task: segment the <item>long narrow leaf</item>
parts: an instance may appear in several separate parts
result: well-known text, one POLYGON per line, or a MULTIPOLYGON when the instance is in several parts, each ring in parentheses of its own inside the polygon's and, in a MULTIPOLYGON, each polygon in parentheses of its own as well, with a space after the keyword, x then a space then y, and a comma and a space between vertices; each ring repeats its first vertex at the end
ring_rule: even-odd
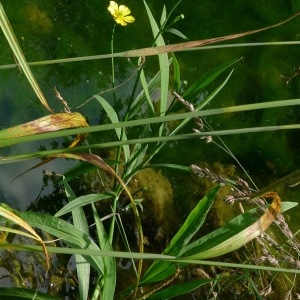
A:
MULTIPOLYGON (((180 251, 185 248, 190 240, 197 232, 202 225, 207 215, 220 188, 219 186, 216 186, 201 200, 189 215, 185 222, 175 236, 174 236, 169 245, 162 253, 168 255, 173 255, 177 256, 180 251)), ((170 262, 163 262, 155 261, 149 268, 144 275, 141 281, 143 285, 158 279, 158 275, 159 273, 168 269, 170 262)), ((171 275, 174 271, 174 268, 169 268, 171 275)))
POLYGON ((211 39, 193 41, 175 44, 163 46, 133 50, 131 50, 121 53, 116 53, 114 57, 135 57, 146 56, 157 55, 163 53, 182 51, 187 50, 191 48, 198 47, 214 43, 221 42, 238 38, 253 34, 270 29, 275 27, 280 26, 298 16, 300 13, 300 11, 289 18, 283 21, 273 25, 267 27, 231 35, 214 38, 209 38, 211 39))
POLYGON ((173 299, 173 297, 176 297, 187 294, 191 292, 197 288, 214 280, 212 279, 205 279, 201 280, 191 280, 193 281, 179 283, 165 289, 154 294, 149 296, 147 299, 150 300, 173 299))
MULTIPOLYGON (((239 248, 247 243, 254 238, 260 236, 273 222, 275 218, 281 211, 281 200, 276 192, 269 192, 261 196, 264 197, 272 197, 273 200, 268 210, 254 223, 248 227, 236 234, 228 238, 228 235, 225 240, 225 238, 221 236, 218 237, 219 241, 217 245, 199 253, 185 258, 190 259, 203 259, 215 257, 231 252, 239 248)), ((212 243, 213 241, 212 239, 208 240, 212 243)))
MULTIPOLYGON (((102 295, 102 299, 106 300, 110 300, 114 298, 115 289, 116 285, 116 263, 115 258, 111 257, 103 257, 104 266, 103 287, 102 295)), ((101 250, 106 251, 113 251, 113 249, 101 220, 98 214, 94 204, 92 204, 93 213, 95 222, 96 223, 97 233, 98 238, 101 250)))
MULTIPOLYGON (((72 225, 58 218, 48 215, 39 213, 29 212, 19 212, 20 216, 33 227, 41 229, 51 234, 52 235, 62 239, 64 243, 71 247, 76 248, 93 250, 100 251, 99 247, 95 244, 93 240, 86 234, 72 225)), ((83 254, 83 256, 91 265, 98 273, 103 275, 104 266, 103 261, 101 257, 86 255, 83 254)))
POLYGON ((11 26, 7 16, 1 3, 0 4, 0 26, 13 52, 19 64, 36 94, 39 99, 48 111, 52 112, 52 111, 47 102, 47 101, 37 83, 37 82, 30 69, 19 44, 11 26))
MULTIPOLYGON (((283 42, 270 42, 248 43, 240 43, 232 44, 234 43, 229 44, 209 46, 204 46, 189 48, 185 48, 181 50, 174 51, 174 52, 185 51, 197 51, 201 50, 220 49, 230 48, 247 47, 270 46, 280 46, 295 45, 299 45, 300 41, 285 41, 283 42)), ((125 51, 125 52, 105 54, 101 55, 96 55, 79 57, 67 58, 48 60, 44 61, 28 62, 28 65, 33 66, 38 66, 55 64, 68 63, 82 61, 97 60, 102 59, 106 59, 114 57, 127 57, 129 52, 125 51)), ((0 70, 11 69, 16 67, 16 64, 10 64, 6 65, 0 65, 0 70)), ((140 57, 139 55, 135 55, 131 57, 140 57)), ((147 55, 147 53, 144 54, 147 55)))
MULTIPOLYGON (((105 99, 98 95, 93 96, 96 98, 103 108, 108 116, 112 123, 119 123, 119 119, 117 115, 117 114, 113 108, 105 99)), ((117 135, 120 140, 127 140, 127 137, 125 132, 120 129, 122 128, 116 128, 115 130, 117 135)), ((123 148, 125 160, 125 162, 127 162, 130 156, 130 150, 128 145, 124 145, 123 148)))
MULTIPOLYGON (((199 111, 201 110, 221 91, 228 81, 231 76, 233 72, 233 69, 226 78, 211 94, 207 96, 205 100, 198 105, 195 109, 195 111, 199 111)), ((169 135, 170 136, 174 135, 176 133, 192 119, 187 118, 183 120, 180 123, 169 135)))
MULTIPOLYGON (((222 243, 250 227, 253 224, 259 220, 259 216, 256 209, 252 209, 238 216, 230 221, 224 226, 193 242, 183 249, 181 251, 179 254, 181 256, 192 256, 196 255, 201 252, 205 252, 209 249, 215 248, 222 243)), ((288 202, 283 202, 282 204, 281 211, 282 213, 294 207, 298 203, 288 202)))
MULTIPOLYGON (((85 127, 89 126, 84 117, 79 113, 57 113, 59 114, 50 115, 43 117, 27 123, 19 125, 6 129, 0 131, 0 147, 9 146, 15 144, 16 138, 21 137, 25 137, 32 135, 36 135, 49 132, 53 132, 58 131, 64 129, 85 127)), ((85 138, 85 136, 78 136, 77 139, 85 138)))
MULTIPOLYGON (((77 272, 79 284, 79 288, 80 300, 84 300, 88 298, 89 285, 90 279, 90 266, 87 262, 82 256, 77 254, 75 256, 77 272)), ((77 207, 72 210, 73 221, 75 228, 80 230, 87 235, 89 235, 89 229, 85 215, 83 211, 82 207, 77 207)), ((67 181, 63 177, 64 186, 68 200, 71 203, 77 198, 67 181)))
POLYGON ((188 99, 189 99, 194 95, 207 86, 212 82, 221 74, 236 63, 240 61, 242 57, 237 59, 231 60, 221 65, 219 65, 215 68, 206 73, 197 80, 183 93, 182 97, 188 99))
MULTIPOLYGON (((161 78, 160 110, 160 114, 162 115, 166 112, 167 108, 168 93, 169 83, 169 64, 168 55, 165 53, 161 53, 163 54, 159 54, 159 62, 160 66, 161 78)), ((145 0, 144 1, 144 3, 148 16, 152 30, 153 36, 157 38, 155 42, 157 47, 164 47, 165 45, 164 39, 161 35, 157 36, 160 32, 155 20, 145 0)))
MULTIPOLYGON (((243 112, 262 109, 284 107, 289 106, 300 105, 300 99, 286 99, 286 100, 263 102, 259 103, 242 105, 206 110, 175 114, 165 116, 141 119, 122 122, 115 124, 109 124, 92 126, 84 128, 64 130, 47 133, 42 133, 39 135, 32 135, 24 137, 20 137, 14 138, 14 144, 23 142, 34 141, 49 138, 59 137, 72 135, 82 133, 95 132, 108 130, 112 130, 116 128, 138 126, 146 125, 177 120, 188 118, 199 117, 214 115, 225 113, 243 112)), ((263 127, 256 127, 245 129, 237 129, 211 132, 207 133, 202 133, 202 135, 219 135, 236 134, 252 132, 256 132, 271 131, 283 129, 296 129, 300 127, 297 123, 292 125, 271 126, 263 127)), ((0 133, 0 146, 2 147, 10 145, 11 141, 7 142, 7 139, 1 137, 2 130, 0 133)), ((125 142, 116 142, 117 146, 125 142)), ((79 149, 87 149, 90 147, 87 146, 79 149)), ((100 144, 96 144, 102 148, 100 144)), ((112 146, 115 146, 114 141, 112 146)), ((112 147, 111 146, 104 146, 106 147, 112 147)))
POLYGON ((34 299, 35 300, 59 300, 59 298, 57 298, 48 294, 43 293, 38 291, 34 289, 20 288, 13 288, 11 287, 7 288, 1 287, 0 290, 0 297, 1 299, 22 300, 22 299, 26 300, 26 299, 30 300, 34 299))
POLYGON ((174 77, 175 85, 175 89, 179 94, 180 90, 180 84, 181 86, 180 77, 180 69, 179 64, 176 57, 174 53, 172 53, 172 57, 174 69, 174 77))
POLYGON ((96 194, 91 194, 83 196, 81 196, 73 200, 67 204, 54 215, 55 217, 59 217, 68 213, 77 208, 96 202, 116 196, 117 195, 111 192, 104 192, 106 193, 96 194))
MULTIPOLYGON (((42 151, 36 152, 17 155, 12 155, 8 157, 0 157, 0 164, 14 163, 19 161, 48 156, 57 156, 63 157, 63 153, 70 153, 76 151, 81 151, 89 149, 116 147, 124 144, 133 145, 140 143, 144 144, 171 141, 177 140, 176 141, 188 139, 199 138, 207 136, 222 136, 226 135, 239 134, 239 135, 248 133, 272 131, 285 130, 300 129, 300 124, 293 124, 291 125, 284 125, 260 127, 256 127, 237 129, 227 130, 213 131, 209 131, 202 133, 179 134, 173 136, 148 138, 127 140, 126 142, 117 141, 115 142, 109 142, 98 144, 94 144, 86 146, 82 146, 74 148, 70 148, 54 150, 42 151)), ((194 112, 190 114, 195 115, 194 112)))
MULTIPOLYGON (((111 174, 111 175, 117 179, 127 194, 130 200, 133 211, 135 216, 137 228, 140 240, 140 252, 143 253, 144 247, 142 240, 143 241, 144 240, 142 226, 139 213, 136 205, 128 188, 121 178, 120 178, 110 166, 105 163, 103 159, 96 155, 87 153, 65 153, 63 154, 59 154, 54 156, 56 157, 60 157, 67 158, 76 159, 89 162, 90 163, 95 165, 111 174)), ((139 284, 139 279, 141 274, 142 268, 142 260, 139 261, 138 270, 138 276, 137 281, 139 284)))
POLYGON ((137 97, 134 101, 130 110, 128 119, 130 119, 135 116, 142 106, 147 100, 148 104, 148 113, 150 117, 154 117, 155 113, 154 111, 154 107, 151 99, 150 96, 160 83, 161 78, 161 74, 159 70, 147 85, 147 83, 146 78, 144 74, 144 71, 142 70, 140 75, 140 79, 143 87, 143 90, 137 97))

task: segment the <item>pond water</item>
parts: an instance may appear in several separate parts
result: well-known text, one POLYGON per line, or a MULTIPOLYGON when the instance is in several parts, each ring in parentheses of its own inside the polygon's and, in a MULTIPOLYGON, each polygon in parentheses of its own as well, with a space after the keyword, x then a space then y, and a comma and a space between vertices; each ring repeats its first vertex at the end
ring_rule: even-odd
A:
MULTIPOLYGON (((83 1, 21 0, 16 1, 3 0, 2 3, 28 62, 111 53, 110 44, 114 22, 107 9, 109 1, 87 0, 83 1)), ((220 94, 210 103, 208 108, 214 108, 261 102, 300 98, 300 76, 287 81, 283 76, 291 77, 300 66, 300 54, 298 45, 275 46, 241 47, 179 52, 176 56, 180 66, 182 82, 186 82, 188 87, 203 74, 230 60, 244 57, 234 67, 234 73, 220 94)), ((175 10, 173 17, 183 14, 185 18, 173 25, 191 40, 205 39, 247 31, 272 25, 291 16, 300 10, 300 2, 295 0, 278 0, 275 5, 270 1, 183 1, 175 10)), ((78 111, 86 117, 90 125, 97 125, 105 121, 105 114, 95 99, 78 109, 75 108, 93 95, 111 88, 111 59, 84 61, 85 62, 63 63, 32 67, 33 72, 52 109, 56 112, 64 111, 52 92, 54 85, 74 111, 78 111)), ((222 138, 260 188, 288 173, 300 168, 300 141, 297 130, 226 136, 222 138)), ((51 212, 64 203, 57 187, 43 183, 43 169, 62 174, 77 162, 56 160, 41 168, 33 170, 19 178, 10 187, 10 182, 13 178, 34 165, 37 161, 28 161, 0 166, 0 201, 22 210, 39 205, 42 212, 51 212), (52 207, 48 199, 61 201, 52 207)), ((0 127, 4 129, 36 119, 48 114, 35 96, 24 75, 16 68, 0 70, 0 127)), ((235 160, 213 143, 206 144, 203 140, 186 140, 171 143, 155 157, 154 162, 175 163, 187 166, 193 163, 204 165, 216 170, 232 173, 231 165, 237 165, 235 173, 245 176, 235 160)), ((186 174, 163 171, 164 177, 154 173, 145 175, 159 178, 159 184, 164 187, 158 194, 169 189, 170 206, 162 215, 157 217, 156 222, 163 222, 168 238, 178 230, 188 213, 195 206, 196 181, 186 174)), ((225 114, 205 119, 215 130, 259 126, 300 123, 300 107, 294 106, 243 113, 225 114)), ((118 52, 152 46, 153 39, 149 23, 142 1, 128 0, 121 3, 129 7, 136 21, 126 27, 116 26, 114 34, 114 52, 118 52)), ((282 26, 226 43, 239 43, 299 41, 300 16, 282 26)), ((136 69, 137 59, 115 58, 116 85, 125 82, 136 69)), ((41 146, 52 147, 51 140, 37 143, 0 149, 1 156, 37 151, 41 146)), ((121 116, 134 84, 133 79, 116 90, 117 99, 116 108, 121 116)), ((160 1, 154 0, 147 3, 158 22, 165 3, 168 13, 177 2, 173 0, 160 1)), ((0 38, 0 53, 1 65, 14 64, 14 57, 2 34, 0 38)), ((157 57, 147 57, 144 70, 149 80, 159 69, 157 57)), ((184 42, 177 36, 166 32, 164 36, 166 44, 184 42)), ((300 214, 296 211, 290 215, 292 230, 299 230, 295 221, 300 214)), ((164 246, 154 241, 149 251, 160 252, 164 246)), ((112 91, 101 95, 114 106, 112 91)), ((224 77, 208 87, 204 93, 211 93, 224 77)), ((106 140, 109 136, 91 135, 89 139, 106 140)), ((154 231, 147 234, 155 236, 162 225, 156 223, 154 231)), ((299 190, 295 189, 292 195, 294 201, 298 200, 299 190)), ((192 124, 182 131, 191 132, 192 124)), ((159 101, 159 93, 152 96, 159 101)), ((201 95, 195 96, 195 104, 201 95)), ((171 77, 170 92, 173 88, 171 77)), ((57 140, 60 147, 63 141, 57 140)))

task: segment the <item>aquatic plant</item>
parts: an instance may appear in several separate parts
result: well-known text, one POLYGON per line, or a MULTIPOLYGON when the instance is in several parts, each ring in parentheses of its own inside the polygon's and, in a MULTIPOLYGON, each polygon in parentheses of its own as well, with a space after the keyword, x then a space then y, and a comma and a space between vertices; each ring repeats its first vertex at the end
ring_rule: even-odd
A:
MULTIPOLYGON (((53 113, 39 87, 10 27, 1 4, 1 26, 13 51, 17 61, 33 88, 39 99, 51 115, 0 132, 0 142, 2 147, 23 142, 68 136, 76 134, 77 138, 68 148, 43 151, 0 158, 0 163, 15 162, 21 159, 48 157, 42 164, 57 157, 88 162, 112 175, 114 181, 112 190, 94 194, 77 197, 68 181, 73 177, 90 172, 90 167, 83 163, 71 170, 61 179, 69 202, 53 216, 32 212, 16 212, 11 220, 27 229, 38 228, 51 234, 71 248, 45 246, 45 242, 35 236, 42 246, 7 244, 0 244, 2 248, 53 253, 75 254, 79 283, 80 299, 87 299, 89 293, 90 267, 96 270, 98 279, 92 295, 93 299, 101 298, 110 299, 114 298, 117 281, 115 257, 130 258, 136 274, 136 283, 120 293, 117 297, 123 299, 130 296, 143 299, 152 297, 167 298, 191 292, 198 287, 210 283, 211 279, 196 279, 184 284, 175 282, 182 269, 189 264, 208 265, 299 274, 299 270, 279 267, 272 267, 205 261, 203 259, 220 256, 235 250, 261 234, 275 219, 282 212, 294 206, 290 203, 281 204, 281 199, 277 193, 269 191, 258 196, 272 197, 273 201, 269 207, 265 207, 262 216, 256 207, 238 216, 219 229, 200 238, 196 237, 205 220, 222 185, 227 184, 245 187, 245 181, 229 179, 194 165, 190 167, 171 164, 151 164, 152 160, 168 141, 192 138, 204 138, 210 143, 214 138, 222 135, 281 129, 298 129, 300 124, 215 131, 200 131, 207 126, 201 117, 224 113, 300 104, 300 100, 286 100, 207 110, 202 110, 227 84, 233 73, 232 66, 241 60, 234 59, 205 74, 184 92, 181 87, 179 64, 174 53, 170 59, 168 53, 228 40, 251 34, 283 24, 284 22, 266 28, 218 38, 172 45, 166 45, 162 36, 167 31, 185 39, 183 34, 171 26, 183 18, 181 14, 172 21, 171 16, 179 2, 168 15, 164 6, 159 26, 156 22, 146 2, 144 2, 154 38, 154 47, 127 51, 122 53, 113 53, 113 42, 111 42, 112 53, 96 58, 133 57, 140 57, 136 69, 137 77, 123 119, 119 116, 114 108, 99 94, 93 97, 106 113, 112 124, 89 126, 83 116, 78 113, 71 113, 67 103, 56 88, 56 96, 64 105, 66 112, 61 114, 53 113), (139 208, 142 204, 131 196, 133 192, 129 190, 130 182, 139 171, 150 167, 171 168, 175 170, 191 172, 217 183, 190 213, 181 227, 161 255, 143 253, 143 246, 146 241, 143 234, 143 225, 139 208), (117 221, 117 206, 124 190, 130 200, 129 208, 134 211, 135 225, 137 230, 139 253, 132 252, 125 231, 120 229, 127 252, 114 251, 115 225, 117 221), (77 146, 86 138, 88 133, 101 132, 113 129, 119 140, 102 143, 89 143, 84 146, 77 146), (196 107, 186 100, 212 83, 224 73, 226 78, 196 107), (104 226, 94 203, 109 198, 112 209, 112 216, 108 230, 104 226), (147 63, 145 56, 158 55, 159 61, 159 71, 148 83, 142 67, 147 63), (117 147, 117 153, 111 165, 96 154, 88 153, 106 147, 117 147), (82 207, 90 205, 96 226, 98 245, 91 237, 86 215, 82 207), (175 96, 170 106, 168 102, 170 63, 174 66, 175 96), (181 129, 192 120, 196 121, 197 130, 193 133, 178 134, 181 129), (151 93, 160 86, 160 99, 158 113, 151 100, 151 93), (136 139, 129 138, 125 128, 142 126, 136 139), (175 128, 165 133, 165 123, 172 120, 179 121, 175 128), (142 275, 142 262, 145 258, 155 261, 142 275), (190 110, 186 113, 176 113, 178 105, 176 99, 190 110), (68 213, 72 213, 73 224, 66 222, 60 217, 68 213), (134 117, 144 108, 147 112, 147 117, 139 120, 134 117), (138 81, 142 84, 142 89, 136 97, 138 81), (134 259, 140 260, 136 269, 134 259), (20 218, 27 223, 16 222, 20 218)), ((108 9, 117 23, 123 26, 134 21, 128 8, 111 1, 108 9)), ((22 296, 24 289, 0 289, 0 296, 18 293, 19 297, 35 297, 37 291, 25 290, 26 296, 22 296)), ((112 59, 113 91, 117 92, 114 83, 114 62, 112 59)), ((38 295, 42 299, 52 299, 48 295, 38 295)), ((19 233, 12 229, 6 228, 10 233, 19 233)), ((65 59, 64 62, 71 62, 75 59, 65 59)), ((63 62, 61 60, 54 60, 49 63, 63 62)), ((234 156, 224 145, 225 151, 234 156)), ((5 210, 1 215, 8 218, 5 210)))

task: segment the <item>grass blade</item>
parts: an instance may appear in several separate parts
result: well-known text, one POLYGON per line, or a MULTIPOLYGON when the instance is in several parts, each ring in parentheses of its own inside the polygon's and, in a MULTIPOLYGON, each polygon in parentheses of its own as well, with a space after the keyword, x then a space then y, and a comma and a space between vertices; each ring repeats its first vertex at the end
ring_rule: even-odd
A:
POLYGON ((155 47, 150 48, 146 48, 134 50, 130 50, 125 52, 116 54, 116 56, 133 57, 148 56, 171 52, 184 51, 192 49, 196 47, 200 47, 206 45, 229 40, 236 39, 242 37, 260 32, 283 25, 284 23, 288 22, 299 15, 300 15, 300 11, 289 18, 285 20, 270 26, 262 28, 241 33, 225 36, 203 40, 192 41, 188 42, 181 43, 155 47))
POLYGON ((160 82, 160 71, 154 76, 148 84, 147 83, 146 78, 144 74, 144 71, 142 69, 140 76, 141 83, 143 87, 143 91, 139 94, 132 104, 132 105, 130 109, 129 114, 128 120, 129 119, 133 118, 140 109, 145 102, 146 100, 148 103, 148 114, 152 117, 155 115, 154 108, 152 101, 150 97, 150 96, 159 84, 160 82))
MULTIPOLYGON (((108 130, 112 130, 116 128, 138 126, 146 125, 177 120, 196 117, 201 117, 225 113, 244 112, 253 110, 300 105, 300 99, 286 99, 288 100, 273 101, 227 107, 176 114, 158 117, 147 118, 138 120, 132 120, 115 124, 109 124, 92 126, 84 128, 70 129, 47 133, 42 133, 39 135, 32 135, 24 137, 18 137, 14 138, 14 144, 51 138, 74 135, 81 133, 95 132, 108 130)), ((228 130, 215 131, 206 133, 200 133, 199 136, 212 135, 219 135, 238 134, 252 132, 257 132, 292 129, 298 129, 300 125, 296 124, 291 125, 285 125, 247 128, 228 130)), ((101 148, 108 147, 112 147, 120 145, 125 142, 119 141, 118 142, 106 143, 104 147, 103 144, 95 144, 96 146, 101 148)), ((3 147, 11 144, 6 139, 1 137, 2 130, 0 133, 0 146, 3 147)), ((89 146, 84 146, 66 150, 67 151, 76 151, 76 149, 88 149, 94 145, 89 146)), ((52 152, 45 151, 45 155, 50 155, 52 152)), ((35 157, 35 155, 30 155, 27 157, 35 157)), ((137 140, 132 141, 132 143, 137 143, 137 140)), ((156 141, 161 140, 158 136, 156 141)), ((170 137, 161 137, 167 139, 170 137)), ((169 140, 173 140, 171 136, 169 140)), ((60 149, 58 152, 62 152, 60 149)))
MULTIPOLYGON (((254 223, 258 221, 259 217, 256 213, 256 209, 251 209, 243 214, 238 216, 230 221, 224 226, 195 241, 183 249, 179 254, 181 256, 191 256, 216 246, 235 235, 244 230, 250 226, 254 223)), ((281 211, 282 213, 296 206, 299 203, 287 202, 282 203, 281 211)))
POLYGON ((212 82, 221 74, 225 71, 230 67, 241 60, 243 58, 239 58, 237 59, 231 60, 221 65, 219 65, 215 68, 206 73, 197 80, 186 90, 182 96, 184 98, 189 99, 192 97, 202 89, 203 89, 212 82))
POLYGON ((114 193, 110 192, 105 192, 107 193, 95 194, 91 194, 83 196, 81 196, 73 200, 67 204, 54 215, 55 217, 59 217, 68 213, 77 208, 96 202, 116 196, 114 193))
MULTIPOLYGON (((218 239, 209 239, 207 240, 211 246, 213 242, 216 246, 207 248, 207 250, 203 247, 200 253, 185 258, 188 259, 205 259, 219 256, 233 251, 239 248, 247 243, 254 238, 260 236, 273 222, 275 218, 281 211, 281 200, 276 192, 269 192, 261 196, 264 197, 269 197, 274 198, 268 210, 254 223, 242 230, 237 222, 234 227, 239 229, 238 233, 228 238, 228 234, 232 234, 233 230, 230 230, 226 236, 226 237, 221 235, 216 238, 218 239)), ((230 223, 232 229, 233 222, 230 223)))
POLYGON ((172 53, 172 58, 174 69, 174 74, 175 88, 174 88, 179 94, 180 90, 180 84, 181 86, 180 77, 180 69, 179 64, 174 53, 172 53))
POLYGON ((28 299, 33 300, 31 299, 38 300, 59 300, 59 298, 57 298, 48 294, 43 293, 38 291, 34 289, 20 288, 12 288, 14 287, 7 288, 1 287, 0 290, 0 298, 9 300, 9 299, 13 300, 13 299, 17 300, 28 299))
POLYGON ((187 294, 191 292, 197 288, 214 280, 212 279, 206 279, 202 280, 194 280, 187 282, 176 284, 152 295, 147 298, 149 300, 174 299, 172 298, 187 294))
MULTIPOLYGON (((123 181, 110 166, 106 164, 102 158, 96 155, 87 153, 78 153, 80 154, 72 153, 64 153, 59 155, 54 155, 57 157, 70 158, 89 162, 89 163, 93 164, 106 171, 119 181, 120 184, 127 194, 130 200, 131 204, 135 217, 138 232, 140 240, 140 241, 144 241, 143 231, 140 217, 139 212, 130 192, 128 188, 124 182, 123 181)), ((139 260, 138 267, 137 285, 139 281, 142 269, 142 260, 139 260)), ((140 252, 143 253, 144 249, 144 247, 143 242, 140 242, 139 249, 140 247, 140 252)))
MULTIPOLYGON (((169 62, 167 53, 161 53, 163 54, 159 54, 159 62, 161 74, 161 87, 160 108, 160 115, 164 115, 166 111, 167 107, 168 94, 169 84, 169 62)), ((163 37, 159 33, 160 31, 152 14, 145 0, 144 0, 144 4, 147 12, 151 27, 154 38, 158 37, 157 38, 155 42, 157 47, 161 47, 165 46, 165 43, 163 37)))
MULTIPOLYGON (((84 258, 80 255, 76 254, 75 256, 77 272, 79 284, 79 288, 80 300, 84 300, 88 298, 89 285, 90 279, 90 266, 84 258)), ((75 228, 80 230, 87 235, 89 235, 89 229, 85 215, 81 207, 77 207, 72 210, 73 221, 75 228)), ((71 203, 77 198, 67 181, 63 177, 64 186, 69 203, 71 203)))
MULTIPOLYGON (((101 105, 105 111, 112 123, 119 123, 119 119, 116 112, 115 111, 111 105, 103 98, 101 96, 95 95, 94 97, 96 98, 101 105)), ((126 133, 120 128, 116 128, 115 130, 119 140, 125 141, 127 140, 126 133)), ((128 145, 124 145, 123 148, 125 160, 125 162, 127 162, 130 156, 130 150, 128 145)))
POLYGON ((25 75, 42 104, 45 106, 48 111, 53 112, 49 106, 46 99, 43 94, 36 81, 31 71, 22 51, 20 47, 16 37, 13 31, 7 16, 1 3, 0 4, 0 26, 17 60, 25 75))
MULTIPOLYGON (((86 249, 100 251, 99 247, 95 244, 93 240, 86 234, 72 225, 58 218, 48 215, 40 213, 32 212, 19 212, 20 216, 33 227, 41 229, 45 231, 58 238, 61 238, 64 243, 73 248, 86 249)), ((103 261, 101 257, 83 254, 83 256, 86 260, 98 273, 103 275, 104 271, 104 266, 103 261)), ((77 254, 82 254, 80 253, 74 253, 77 254)))
POLYGON ((166 14, 166 7, 164 4, 163 9, 161 16, 160 23, 160 25, 162 28, 166 20, 167 15, 166 14))
MULTIPOLYGON (((175 236, 174 236, 169 245, 163 252, 163 254, 168 255, 173 255, 177 256, 180 251, 185 248, 189 241, 200 228, 202 225, 212 205, 216 195, 221 187, 216 186, 201 200, 189 215, 185 222, 175 236)), ((168 269, 171 274, 175 271, 175 267, 169 268, 170 262, 163 262, 155 261, 149 268, 144 275, 141 281, 143 285, 157 281, 157 279, 161 280, 163 278, 159 278, 158 274, 168 269)))
MULTIPOLYGON (((15 144, 15 138, 41 134, 41 133, 52 132, 58 131, 63 129, 74 128, 87 127, 89 126, 84 117, 79 113, 60 113, 53 115, 49 115, 35 120, 24 124, 19 125, 6 129, 0 131, 0 137, 1 141, 0 143, 0 147, 9 146, 15 144)), ((76 140, 83 139, 86 137, 84 136, 78 136, 76 140)))
MULTIPOLYGON (((115 258, 111 257, 103 257, 104 269, 103 284, 103 288, 102 295, 101 299, 110 300, 114 298, 115 289, 116 285, 116 263, 115 258)), ((93 203, 92 205, 93 213, 96 225, 97 231, 97 235, 99 242, 101 250, 106 251, 114 251, 110 243, 109 244, 109 239, 106 232, 101 220, 93 203)))
POLYGON ((0 209, 0 215, 6 219, 7 219, 13 222, 29 232, 31 234, 31 238, 34 239, 39 242, 42 246, 45 256, 47 265, 47 269, 46 274, 50 268, 50 260, 44 242, 41 238, 36 232, 28 223, 18 216, 16 211, 5 204, 1 204, 0 209))

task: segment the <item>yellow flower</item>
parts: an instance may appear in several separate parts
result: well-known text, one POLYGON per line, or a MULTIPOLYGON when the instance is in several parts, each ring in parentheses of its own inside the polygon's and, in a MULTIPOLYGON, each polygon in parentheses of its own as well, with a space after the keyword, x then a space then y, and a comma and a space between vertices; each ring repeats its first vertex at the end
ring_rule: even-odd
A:
POLYGON ((123 5, 118 6, 118 4, 113 1, 110 1, 110 6, 109 4, 108 10, 112 15, 117 23, 123 25, 121 26, 126 26, 128 22, 129 23, 133 23, 135 20, 136 19, 132 16, 129 16, 130 12, 129 8, 123 5))

